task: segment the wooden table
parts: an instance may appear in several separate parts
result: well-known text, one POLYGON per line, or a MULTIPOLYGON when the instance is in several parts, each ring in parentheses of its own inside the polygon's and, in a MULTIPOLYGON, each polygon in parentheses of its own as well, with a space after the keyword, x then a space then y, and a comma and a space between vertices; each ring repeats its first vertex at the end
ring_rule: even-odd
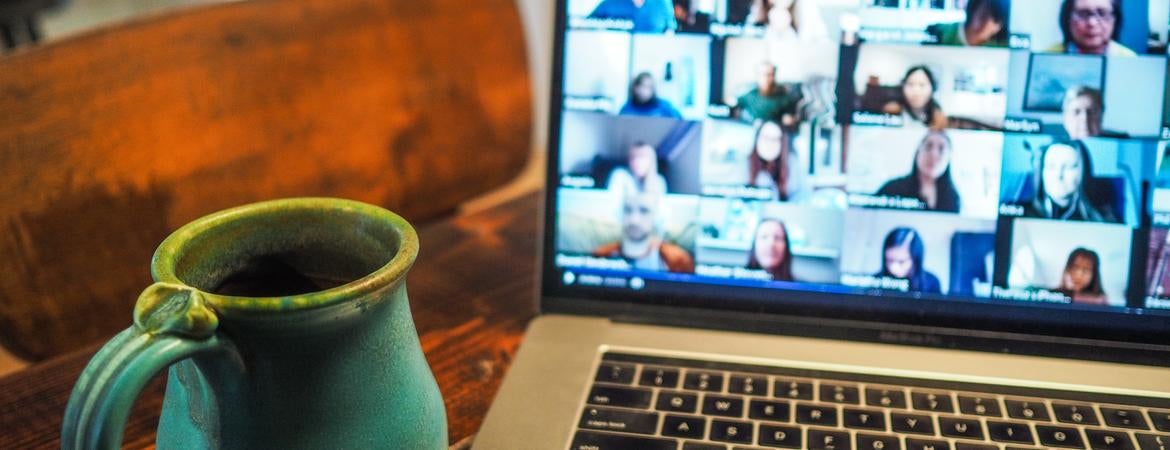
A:
MULTIPOLYGON (((421 253, 408 279, 408 288, 415 320, 426 355, 446 401, 450 443, 466 442, 478 429, 521 340, 525 325, 536 313, 534 264, 538 224, 538 195, 534 193, 504 205, 482 212, 452 218, 420 228, 421 253)), ((0 379, 0 448, 59 448, 59 435, 63 412, 77 376, 102 343, 96 343, 88 348, 30 366, 25 370, 0 379)), ((147 388, 137 402, 126 429, 125 444, 126 448, 153 448, 165 382, 160 376, 147 388)))

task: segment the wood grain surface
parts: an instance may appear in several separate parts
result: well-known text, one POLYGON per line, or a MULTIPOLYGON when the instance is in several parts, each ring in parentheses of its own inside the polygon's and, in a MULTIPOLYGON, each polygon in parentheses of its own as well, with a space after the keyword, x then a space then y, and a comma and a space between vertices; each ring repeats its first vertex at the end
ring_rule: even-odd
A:
MULTIPOLYGON (((535 260, 538 196, 533 194, 499 207, 467 216, 459 216, 420 229, 421 252, 417 263, 409 275, 408 288, 414 316, 426 356, 438 381, 446 403, 451 443, 459 443, 476 433, 521 340, 526 323, 535 315, 535 260)), ((58 449, 61 420, 70 393, 78 375, 98 347, 94 345, 36 364, 21 372, 0 379, 0 449, 58 449)), ((165 385, 161 377, 155 380, 137 401, 126 431, 126 448, 152 448, 165 385)), ((128 325, 129 315, 117 319, 128 325)))
POLYGON ((149 284, 148 263, 154 248, 171 230, 204 214, 258 200, 296 196, 340 196, 386 206, 417 222, 448 214, 461 202, 510 180, 524 165, 530 152, 531 107, 525 47, 520 17, 512 0, 254 0, 193 9, 106 29, 0 58, 0 258, 0 344, 29 361, 44 359, 111 335, 124 325, 138 292, 149 284))

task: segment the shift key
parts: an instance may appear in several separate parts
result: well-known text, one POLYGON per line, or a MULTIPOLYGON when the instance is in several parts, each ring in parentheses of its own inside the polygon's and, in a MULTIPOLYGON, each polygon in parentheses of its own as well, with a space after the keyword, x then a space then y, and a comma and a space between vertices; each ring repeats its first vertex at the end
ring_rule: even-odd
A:
POLYGON ((650 406, 652 394, 651 390, 608 386, 594 385, 591 390, 588 397, 587 402, 592 405, 625 407, 645 409, 650 406))
POLYGON ((647 413, 614 409, 597 407, 586 407, 578 427, 590 429, 643 434, 653 434, 657 431, 658 413, 647 413))
POLYGON ((588 431, 578 431, 574 437, 570 450, 677 450, 678 442, 673 440, 603 433, 588 431))

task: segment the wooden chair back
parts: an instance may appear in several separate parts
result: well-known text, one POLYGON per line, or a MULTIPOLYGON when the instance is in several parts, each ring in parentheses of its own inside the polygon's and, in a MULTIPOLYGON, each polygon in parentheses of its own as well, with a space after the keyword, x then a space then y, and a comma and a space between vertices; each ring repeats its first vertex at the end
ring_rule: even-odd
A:
POLYGON ((39 360, 106 338, 129 324, 136 295, 151 282, 148 267, 153 250, 168 233, 199 216, 228 207, 266 199, 296 196, 337 196, 383 205, 418 223, 453 211, 460 203, 507 182, 521 170, 530 153, 531 106, 523 29, 513 0, 254 0, 193 9, 135 22, 0 57, 0 277, 0 344, 22 358, 39 360))

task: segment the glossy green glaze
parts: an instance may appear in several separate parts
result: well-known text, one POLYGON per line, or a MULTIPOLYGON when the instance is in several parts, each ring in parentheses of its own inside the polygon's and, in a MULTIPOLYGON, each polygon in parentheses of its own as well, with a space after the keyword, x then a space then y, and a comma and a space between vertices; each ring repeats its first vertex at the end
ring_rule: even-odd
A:
POLYGON ((64 449, 119 448, 126 419, 133 400, 154 374, 171 367, 157 441, 161 449, 235 448, 357 448, 446 449, 446 422, 443 402, 420 346, 407 301, 405 277, 418 252, 415 230, 400 217, 372 205, 333 199, 291 199, 254 204, 217 213, 188 224, 166 239, 156 253, 151 267, 156 283, 143 292, 136 306, 134 324, 99 351, 79 379, 66 412, 61 443, 64 449), (276 255, 298 272, 316 277, 349 281, 335 288, 299 295, 261 298, 215 295, 218 286, 258 257, 276 255))

